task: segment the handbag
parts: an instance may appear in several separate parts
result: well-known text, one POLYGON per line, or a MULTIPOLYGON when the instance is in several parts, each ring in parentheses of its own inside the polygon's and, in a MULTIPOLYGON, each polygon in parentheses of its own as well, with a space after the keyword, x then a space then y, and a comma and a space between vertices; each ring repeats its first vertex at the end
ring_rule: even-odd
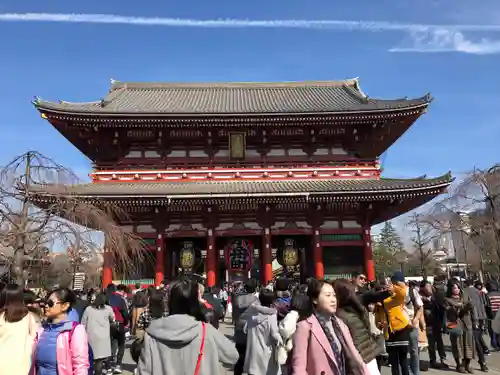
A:
POLYGON ((205 343, 206 333, 206 326, 205 322, 202 322, 202 336, 199 354, 198 353, 198 358, 197 363, 195 369, 194 375, 198 375, 199 373, 200 368, 201 364, 201 360, 203 355, 205 343))
POLYGON ((447 332, 451 335, 462 335, 463 333, 463 327, 462 323, 458 320, 456 321, 451 321, 453 322, 448 321, 446 325, 447 332))

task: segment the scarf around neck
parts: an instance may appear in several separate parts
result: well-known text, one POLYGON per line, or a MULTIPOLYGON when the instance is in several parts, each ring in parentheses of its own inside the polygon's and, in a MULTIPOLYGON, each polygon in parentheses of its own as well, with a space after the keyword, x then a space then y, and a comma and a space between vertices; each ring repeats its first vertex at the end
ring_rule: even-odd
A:
POLYGON ((340 375, 358 375, 362 373, 359 365, 350 351, 345 338, 339 324, 338 318, 335 316, 327 317, 314 310, 314 315, 322 328, 331 346, 337 361, 340 375), (332 333, 328 327, 328 321, 331 321, 334 332, 338 341, 336 341, 332 333))

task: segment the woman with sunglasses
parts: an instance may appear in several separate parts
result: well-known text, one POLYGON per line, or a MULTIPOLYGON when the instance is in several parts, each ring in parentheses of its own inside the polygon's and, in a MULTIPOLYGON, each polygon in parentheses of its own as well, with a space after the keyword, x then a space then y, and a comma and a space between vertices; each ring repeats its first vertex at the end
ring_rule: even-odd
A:
POLYGON ((62 288, 54 290, 50 293, 44 307, 46 320, 43 324, 42 328, 38 334, 34 358, 34 364, 37 375, 88 375, 90 367, 88 340, 84 326, 70 320, 68 313, 75 301, 76 297, 73 292, 66 288, 62 288))

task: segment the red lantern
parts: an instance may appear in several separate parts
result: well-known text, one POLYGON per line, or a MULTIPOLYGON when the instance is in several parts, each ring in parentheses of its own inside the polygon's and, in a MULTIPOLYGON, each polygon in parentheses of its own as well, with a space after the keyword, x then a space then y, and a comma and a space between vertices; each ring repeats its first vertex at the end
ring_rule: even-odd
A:
POLYGON ((252 266, 253 250, 253 246, 252 241, 248 240, 243 240, 237 239, 232 241, 226 246, 226 250, 225 254, 227 267, 229 271, 249 271, 252 266))

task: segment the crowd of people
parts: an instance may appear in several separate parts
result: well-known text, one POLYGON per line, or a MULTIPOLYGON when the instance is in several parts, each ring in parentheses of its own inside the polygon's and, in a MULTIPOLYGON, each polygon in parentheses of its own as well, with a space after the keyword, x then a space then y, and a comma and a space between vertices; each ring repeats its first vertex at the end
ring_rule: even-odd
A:
POLYGON ((426 280, 419 283, 407 283, 402 273, 396 272, 390 277, 369 284, 362 273, 353 274, 352 279, 329 281, 312 279, 302 284, 283 278, 260 288, 253 279, 239 285, 225 285, 222 289, 206 288, 196 280, 183 278, 161 286, 142 289, 139 284, 132 292, 125 286, 112 284, 102 291, 75 292, 66 288, 57 288, 39 295, 14 284, 4 285, 0 293, 0 375, 14 374, 65 375, 120 374, 127 341, 132 358, 137 364, 135 373, 141 375, 209 375, 221 373, 221 364, 233 367, 235 375, 247 374, 252 375, 380 375, 381 366, 390 366, 392 375, 419 375, 421 368, 420 354, 423 348, 429 351, 430 367, 438 369, 450 368, 442 338, 449 334, 455 370, 460 373, 474 373, 470 363, 476 359, 482 372, 488 372, 486 359, 490 350, 499 350, 500 316, 500 294, 496 283, 464 282, 454 279, 436 278, 433 284, 426 280), (226 319, 227 311, 234 326, 234 336, 230 339, 219 330, 219 323, 226 319), (490 335, 490 346, 485 343, 484 332, 490 335))

